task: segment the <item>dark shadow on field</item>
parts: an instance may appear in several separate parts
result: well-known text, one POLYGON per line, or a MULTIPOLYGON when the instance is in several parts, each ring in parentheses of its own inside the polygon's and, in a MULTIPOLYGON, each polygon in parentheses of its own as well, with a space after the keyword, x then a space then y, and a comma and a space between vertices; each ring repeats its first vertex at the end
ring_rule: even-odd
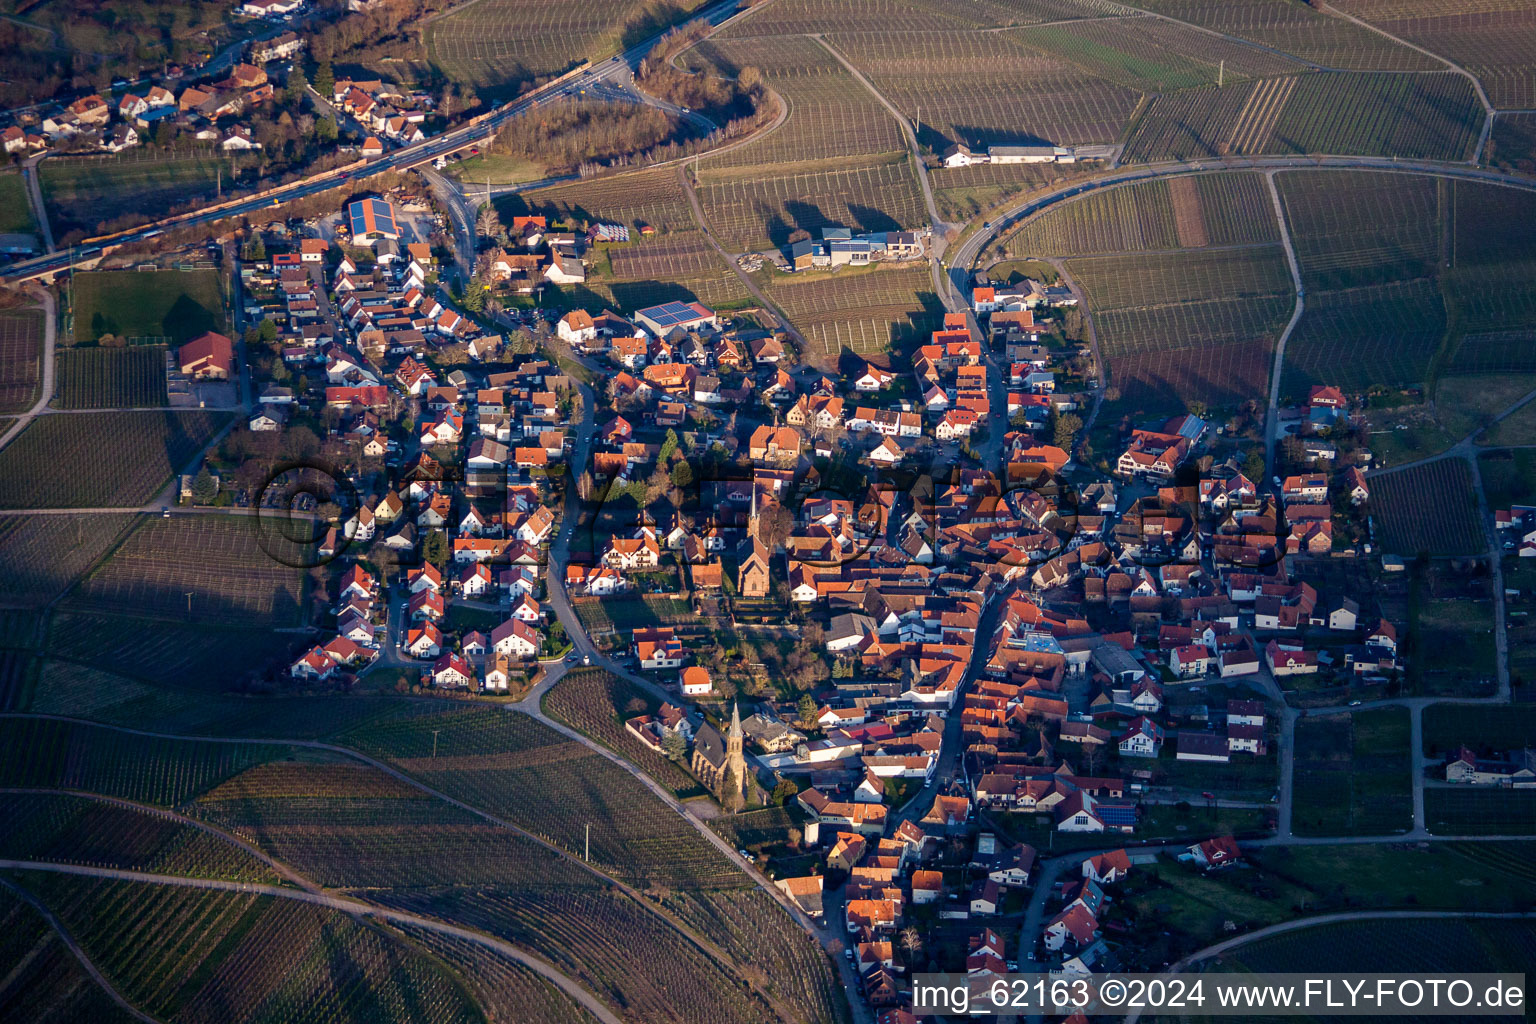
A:
POLYGON ((610 287, 619 306, 624 309, 641 308, 674 300, 686 302, 693 302, 698 300, 696 293, 681 284, 654 280, 629 282, 613 282, 610 287))
POLYGON ((814 236, 818 235, 821 229, 834 223, 814 204, 796 200, 788 200, 783 205, 784 212, 792 222, 792 226, 784 225, 784 221, 774 214, 767 228, 769 236, 775 245, 781 247, 788 244, 788 235, 793 230, 806 230, 814 236))
POLYGON ((1052 140, 1024 130, 1001 129, 995 126, 961 125, 957 124, 952 127, 955 134, 973 148, 985 148, 989 146, 1051 146, 1057 144, 1052 140))
POLYGON ((848 208, 850 214, 857 222, 861 230, 865 232, 898 231, 902 229, 901 224, 884 211, 871 207, 849 203, 848 208))
POLYGON ((221 323, 217 313, 204 307, 186 294, 181 294, 161 321, 162 333, 172 339, 173 344, 179 344, 210 331, 216 330, 221 323))

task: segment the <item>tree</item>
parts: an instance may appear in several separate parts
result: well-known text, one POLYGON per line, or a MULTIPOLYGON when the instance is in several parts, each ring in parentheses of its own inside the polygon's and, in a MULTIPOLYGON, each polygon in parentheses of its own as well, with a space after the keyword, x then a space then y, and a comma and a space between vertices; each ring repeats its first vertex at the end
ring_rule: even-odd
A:
POLYGON ((204 505, 211 504, 217 496, 218 490, 218 485, 206 465, 200 469, 193 482, 191 490, 192 499, 197 504, 204 505))
POLYGON ((156 126, 153 138, 154 144, 161 148, 169 148, 174 138, 174 130, 169 121, 163 120, 156 126))
POLYGON ((668 428, 659 452, 658 461, 662 464, 668 463, 676 452, 678 447, 678 438, 675 429, 668 428))
POLYGON ((333 69, 330 61, 321 61, 317 68, 314 83, 315 90, 324 98, 328 100, 334 95, 334 88, 335 82, 333 69))
POLYGON ((664 736, 662 742, 662 750, 665 756, 670 760, 677 763, 682 763, 686 756, 686 743, 679 731, 669 731, 664 736))
POLYGON ((782 806, 800 793, 798 785, 792 780, 785 778, 776 785, 771 795, 772 802, 777 806, 782 806))
POLYGON ((693 483, 693 472, 688 462, 680 461, 673 468, 671 472, 671 480, 673 485, 680 490, 686 489, 693 483))
POLYGON ((336 120, 333 116, 328 115, 319 119, 315 123, 315 136, 321 143, 331 143, 336 141, 339 136, 339 131, 336 120))
POLYGON ((422 557, 428 562, 440 570, 447 564, 450 556, 450 547, 446 534, 440 530, 433 530, 427 533, 422 543, 422 557))
POLYGON ((909 964, 913 959, 923 949, 923 942, 921 934, 915 926, 909 925, 900 932, 900 943, 903 950, 907 955, 909 964))
POLYGON ((1263 449, 1255 448, 1248 452, 1244 462, 1244 474, 1252 482, 1256 484, 1262 483, 1266 468, 1263 449))
POLYGON ((266 255, 265 247, 259 232, 253 232, 242 253, 242 258, 251 261, 260 261, 265 259, 266 255))
POLYGON ((741 792, 741 781, 736 772, 734 765, 728 764, 724 776, 721 793, 722 797, 722 805, 729 813, 739 813, 742 809, 744 801, 741 792))
POLYGON ((264 318, 257 327, 257 334, 260 341, 267 344, 271 344, 276 341, 278 334, 276 323, 273 320, 264 318))
POLYGON ((289 75, 285 88, 285 96, 286 102, 292 105, 298 104, 304 97, 308 83, 301 68, 296 65, 289 75))
POLYGON ((1080 417, 1073 413, 1059 413, 1053 417, 1053 434, 1054 444, 1065 451, 1070 451, 1077 433, 1083 427, 1083 422, 1080 417))
POLYGON ((811 729, 816 727, 818 706, 812 694, 806 693, 800 699, 798 703, 798 717, 803 728, 811 729))

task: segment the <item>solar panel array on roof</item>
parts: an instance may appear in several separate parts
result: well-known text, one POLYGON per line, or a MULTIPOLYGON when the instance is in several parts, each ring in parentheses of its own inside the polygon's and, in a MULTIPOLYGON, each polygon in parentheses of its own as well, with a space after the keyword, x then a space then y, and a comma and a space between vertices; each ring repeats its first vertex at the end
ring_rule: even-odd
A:
POLYGON ((641 310, 636 315, 645 318, 660 327, 671 327, 679 324, 709 317, 711 312, 696 303, 686 303, 675 300, 641 310))
POLYGON ((398 236, 393 208, 388 202, 376 197, 352 201, 347 210, 351 231, 354 236, 364 236, 374 233, 390 236, 398 236))

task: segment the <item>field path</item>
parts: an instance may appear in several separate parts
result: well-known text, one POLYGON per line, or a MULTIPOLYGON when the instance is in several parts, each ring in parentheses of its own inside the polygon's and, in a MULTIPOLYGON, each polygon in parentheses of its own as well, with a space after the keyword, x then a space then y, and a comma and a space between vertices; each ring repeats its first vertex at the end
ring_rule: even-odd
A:
POLYGON ((41 916, 79 963, 85 972, 113 1001, 132 1017, 147 1024, 162 1024, 159 1020, 141 1011, 126 1000, 88 957, 49 909, 27 890, 7 879, 0 877, 0 885, 14 893, 41 916))
POLYGON ((943 234, 948 226, 938 214, 932 192, 930 181, 912 123, 885 97, 872 84, 859 69, 818 33, 810 36, 814 40, 843 66, 891 115, 898 123, 908 144, 909 150, 922 191, 934 234, 930 250, 930 259, 937 260, 941 257, 944 243, 943 234))
POLYGON ((239 848, 300 888, 310 892, 322 892, 319 885, 236 835, 214 824, 187 816, 173 810, 126 799, 73 789, 44 787, 0 787, 0 795, 45 795, 68 796, 124 808, 201 830, 239 848))
POLYGON ((41 191, 39 166, 46 153, 42 153, 28 159, 21 164, 21 171, 34 217, 40 229, 46 252, 53 253, 57 250, 46 207, 41 191))
MULTIPOLYGON (((404 912, 378 907, 352 899, 323 893, 302 892, 277 886, 210 879, 199 879, 105 868, 4 859, 0 859, 0 868, 9 870, 40 871, 105 879, 217 891, 252 893, 313 904, 359 917, 369 917, 392 924, 403 924, 464 940, 491 949, 520 963, 542 976, 605 1024, 624 1024, 598 998, 540 957, 487 934, 404 912)), ((60 925, 50 917, 50 921, 73 950, 74 945, 60 925)), ((140 1020, 154 1020, 135 1011, 140 1020)))
POLYGON ((1403 47, 1417 52, 1438 61, 1469 80, 1485 112, 1485 119, 1476 145, 1467 162, 1475 164, 1479 162, 1488 140, 1494 121, 1495 109, 1488 98, 1479 79, 1465 68, 1440 54, 1405 40, 1379 27, 1324 2, 1319 2, 1315 7, 1327 14, 1343 19, 1377 34, 1403 47))
MULTIPOLYGON (((1296 295, 1296 302, 1291 318, 1276 342, 1269 391, 1265 436, 1266 450, 1266 471, 1273 477, 1276 467, 1276 450, 1279 430, 1278 407, 1286 344, 1305 310, 1304 289, 1282 202, 1275 181, 1276 171, 1271 170, 1264 175, 1271 198, 1282 244, 1285 251, 1296 295)), ((1257 481, 1260 487, 1264 486, 1263 481, 1257 481)))
POLYGON ((31 409, 19 416, 0 438, 0 449, 8 444, 26 428, 36 416, 45 411, 53 396, 55 386, 57 327, 57 310, 53 295, 47 289, 37 288, 35 292, 41 304, 44 316, 44 335, 41 356, 41 387, 38 399, 31 409))
MULTIPOLYGON (((0 711, 0 718, 38 719, 53 720, 151 738, 176 739, 215 743, 295 746, 338 753, 356 759, 417 790, 528 839, 607 882, 677 932, 730 974, 740 977, 737 962, 706 937, 661 910, 631 885, 535 834, 497 816, 452 797, 428 785, 408 773, 350 747, 314 740, 177 735, 106 724, 67 716, 0 711)), ((758 874, 727 844, 640 770, 612 752, 564 726, 524 708, 519 708, 575 741, 587 746, 630 772, 715 844, 732 863, 743 869, 754 882, 789 911, 798 923, 816 932, 809 920, 787 901, 787 897, 758 874)), ((771 1003, 777 1003, 773 996, 759 990, 759 994, 771 1003)), ((791 1019, 781 1013, 781 1019, 791 1019)))

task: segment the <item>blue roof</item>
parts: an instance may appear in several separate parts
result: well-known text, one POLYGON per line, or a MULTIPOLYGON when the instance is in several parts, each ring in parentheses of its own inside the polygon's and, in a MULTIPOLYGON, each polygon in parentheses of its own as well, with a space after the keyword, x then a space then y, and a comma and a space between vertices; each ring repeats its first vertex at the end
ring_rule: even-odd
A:
POLYGON ((1136 825, 1137 814, 1135 805, 1130 803, 1116 803, 1101 801, 1094 805, 1095 812, 1104 824, 1113 826, 1136 825))
POLYGON ((712 315, 710 311, 696 303, 686 303, 674 300, 637 311, 636 316, 645 318, 659 327, 665 328, 680 324, 708 318, 712 315))

